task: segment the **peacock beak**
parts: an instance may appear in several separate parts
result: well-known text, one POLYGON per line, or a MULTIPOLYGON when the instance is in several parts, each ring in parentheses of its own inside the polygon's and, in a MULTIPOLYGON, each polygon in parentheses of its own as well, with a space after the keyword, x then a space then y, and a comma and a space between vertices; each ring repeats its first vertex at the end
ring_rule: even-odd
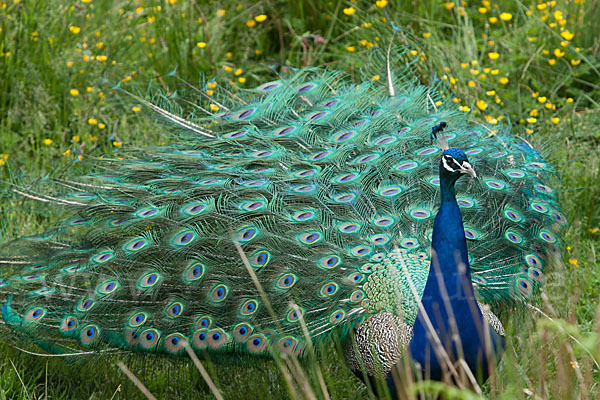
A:
POLYGON ((464 173, 468 174, 472 177, 475 178, 477 178, 476 173, 472 167, 468 162, 463 162, 461 172, 464 173))

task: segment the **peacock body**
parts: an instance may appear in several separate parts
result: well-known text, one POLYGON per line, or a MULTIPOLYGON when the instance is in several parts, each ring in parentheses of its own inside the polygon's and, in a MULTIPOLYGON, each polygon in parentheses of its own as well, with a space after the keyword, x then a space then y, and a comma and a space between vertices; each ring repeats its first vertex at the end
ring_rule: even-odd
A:
MULTIPOLYGON (((470 282, 464 290, 492 307, 526 301, 544 281, 543 269, 559 255, 561 231, 567 223, 551 186, 553 170, 527 142, 467 121, 464 115, 439 104, 443 98, 432 88, 403 77, 392 78, 394 93, 374 82, 351 83, 341 73, 318 69, 305 69, 250 90, 225 91, 211 100, 220 110, 206 108, 205 90, 210 81, 172 96, 158 95, 148 100, 129 93, 170 122, 177 138, 173 144, 128 151, 94 160, 87 175, 73 180, 54 179, 51 192, 47 187, 18 187, 18 193, 68 209, 69 217, 45 233, 6 242, 0 249, 0 300, 3 325, 17 335, 55 353, 73 353, 111 348, 180 355, 187 341, 195 351, 227 355, 269 355, 275 352, 302 356, 311 342, 318 349, 335 334, 344 340, 357 339, 345 350, 349 366, 373 376, 385 376, 403 355, 407 344, 414 359, 428 344, 423 341, 419 307, 431 299, 431 247, 439 236, 450 222, 434 220, 438 204, 444 201, 444 177, 437 171, 443 151, 429 140, 432 130, 445 122, 444 139, 470 157, 479 179, 458 180, 452 232, 461 234, 468 247, 459 249, 470 282)), ((486 308, 478 314, 503 334, 499 320, 486 308)))

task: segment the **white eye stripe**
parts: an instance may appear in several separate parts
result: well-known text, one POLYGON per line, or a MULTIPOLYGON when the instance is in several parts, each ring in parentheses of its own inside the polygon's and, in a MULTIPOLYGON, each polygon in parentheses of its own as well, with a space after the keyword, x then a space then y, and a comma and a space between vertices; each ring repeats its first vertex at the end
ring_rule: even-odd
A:
MULTIPOLYGON (((448 161, 446 157, 443 157, 442 160, 442 164, 443 168, 450 172, 455 172, 455 171, 449 164, 448 166, 448 161)), ((454 160, 451 156, 450 158, 453 160, 454 160)))

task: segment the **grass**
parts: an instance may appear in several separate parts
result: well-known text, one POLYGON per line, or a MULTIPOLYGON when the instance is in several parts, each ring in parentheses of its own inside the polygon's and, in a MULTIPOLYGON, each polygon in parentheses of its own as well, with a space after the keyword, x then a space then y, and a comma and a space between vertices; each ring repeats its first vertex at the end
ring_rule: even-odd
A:
MULTIPOLYGON (((388 2, 348 1, 223 1, 206 5, 201 2, 169 1, 157 2, 0 0, 0 178, 6 180, 17 175, 40 176, 58 168, 77 168, 78 160, 98 152, 110 152, 124 144, 132 146, 169 140, 157 136, 153 123, 134 107, 121 105, 110 84, 120 80, 141 85, 178 67, 178 75, 192 81, 200 74, 242 87, 254 87, 264 80, 270 65, 277 68, 327 65, 347 72, 354 79, 384 77, 384 71, 371 71, 368 48, 387 44, 391 20, 417 37, 420 62, 416 67, 424 83, 439 79, 448 88, 449 100, 476 119, 494 122, 512 121, 515 134, 524 135, 539 146, 555 166, 563 182, 558 191, 570 223, 566 238, 565 265, 551 272, 538 305, 553 320, 529 311, 510 317, 508 349, 494 384, 486 387, 486 396, 503 399, 524 398, 596 398, 598 393, 600 351, 598 294, 600 271, 597 267, 600 248, 600 176, 599 57, 600 1, 594 0, 555 2, 484 1, 464 7, 457 2, 388 2)), ((140 393, 115 365, 122 359, 158 398, 212 398, 207 386, 189 362, 124 355, 73 361, 29 356, 4 343, 0 344, 0 399, 139 398, 140 393)), ((298 369, 268 361, 233 368, 206 361, 207 369, 226 398, 310 398, 299 383, 306 380, 320 399, 317 366, 323 372, 325 384, 332 398, 366 398, 370 393, 348 372, 333 345, 317 363, 305 365, 306 379, 300 379, 298 369), (283 371, 292 371, 292 390, 283 371)), ((48 216, 31 204, 3 198, 0 214, 2 236, 8 238, 38 231, 49 225, 48 216)), ((456 398, 468 398, 469 394, 461 391, 456 398)))

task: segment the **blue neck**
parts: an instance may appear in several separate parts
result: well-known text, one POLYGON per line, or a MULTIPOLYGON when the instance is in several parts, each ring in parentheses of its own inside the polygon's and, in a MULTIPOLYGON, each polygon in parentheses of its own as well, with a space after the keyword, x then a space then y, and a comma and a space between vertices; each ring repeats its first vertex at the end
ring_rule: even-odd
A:
MULTIPOLYGON (((434 222, 432 245, 432 260, 428 277, 421 302, 423 306, 419 311, 413 330, 413 338, 409 346, 413 360, 421 365, 425 379, 440 380, 446 364, 436 358, 432 345, 435 342, 431 335, 422 311, 427 314, 436 333, 452 360, 458 360, 458 349, 452 334, 458 333, 464 357, 474 373, 480 372, 487 378, 487 362, 485 358, 483 329, 484 323, 483 317, 476 301, 471 279, 466 241, 461 213, 456 201, 454 187, 457 177, 440 174, 441 182, 441 205, 434 222), (457 331, 453 331, 452 320, 456 322, 457 331)), ((491 332, 493 343, 501 339, 495 332, 491 332)))

